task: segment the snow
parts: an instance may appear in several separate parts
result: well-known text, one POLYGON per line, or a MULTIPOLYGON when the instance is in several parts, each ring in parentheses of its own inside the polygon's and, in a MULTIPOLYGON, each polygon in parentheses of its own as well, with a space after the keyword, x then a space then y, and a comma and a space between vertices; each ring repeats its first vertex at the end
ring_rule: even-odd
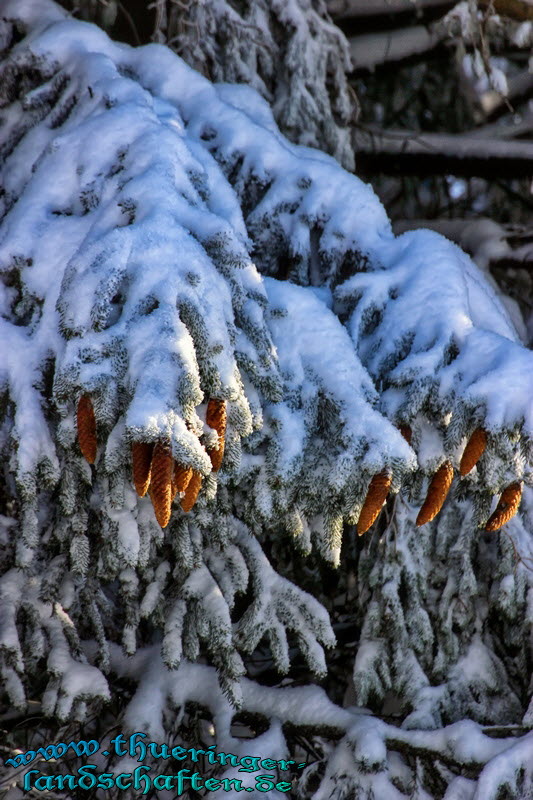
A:
MULTIPOLYGON (((369 472, 377 472, 384 462, 371 461, 376 454, 372 446, 379 441, 381 459, 384 447, 389 450, 388 459, 393 455, 414 464, 410 450, 398 431, 391 426, 387 427, 388 443, 382 442, 384 420, 375 408, 378 398, 373 385, 352 348, 348 333, 314 291, 268 278, 264 278, 271 311, 270 329, 278 352, 280 368, 285 378, 286 390, 290 396, 300 389, 303 405, 312 401, 317 387, 323 387, 341 408, 340 415, 344 427, 345 447, 355 460, 359 449, 357 442, 363 438, 369 442, 368 454, 362 459, 357 458, 359 466, 368 467, 369 472), (328 342, 327 350, 323 343, 328 342)), ((282 423, 279 436, 281 455, 286 462, 285 471, 293 469, 290 458, 295 458, 305 449, 304 440, 305 425, 300 425, 299 434, 295 431, 293 441, 285 439, 282 423)), ((282 404, 271 408, 271 414, 279 419, 284 412, 282 404)), ((286 425, 295 414, 287 408, 285 412, 286 425)))
MULTIPOLYGON (((46 633, 50 681, 43 700, 45 711, 65 720, 90 700, 110 697, 105 675, 84 657, 74 624, 80 587, 93 564, 88 515, 101 534, 98 566, 129 619, 122 632, 123 649, 110 644, 112 671, 138 683, 123 722, 161 742, 165 736, 165 715, 193 700, 212 712, 220 747, 244 747, 230 735, 234 705, 268 716, 271 725, 255 745, 283 755, 282 723, 335 727, 341 737, 314 800, 328 796, 340 774, 390 800, 404 796, 389 777, 388 756, 401 746, 443 760, 477 764, 482 774, 474 795, 470 782, 451 781, 447 796, 488 799, 503 780, 514 786, 516 769, 531 758, 531 737, 492 740, 472 721, 430 731, 451 688, 429 685, 433 619, 422 613, 422 567, 431 534, 443 551, 453 546, 440 530, 409 540, 407 499, 395 505, 394 523, 378 544, 378 551, 395 546, 385 570, 377 557, 364 601, 368 606, 354 671, 359 698, 401 690, 415 708, 403 728, 388 725, 360 710, 338 708, 315 686, 279 690, 242 679, 242 659, 266 635, 279 672, 289 670, 293 634, 311 672, 326 673, 325 651, 336 641, 325 607, 274 570, 260 544, 261 535, 289 531, 305 552, 318 540, 322 554, 338 564, 344 523, 356 519, 372 475, 386 468, 393 473, 394 491, 433 472, 446 457, 456 459, 473 426, 482 420, 497 454, 493 476, 484 465, 463 485, 480 491, 526 475, 523 447, 533 435, 533 362, 495 290, 464 252, 430 230, 394 237, 386 213, 371 189, 321 152, 289 143, 278 131, 269 108, 249 87, 211 84, 162 46, 134 49, 111 43, 99 29, 70 20, 45 0, 5 0, 2 11, 35 25, 30 46, 39 63, 56 64, 47 85, 8 106, 1 135, 7 139, 0 258, 1 274, 21 278, 2 289, 0 378, 14 405, 11 434, 15 447, 11 466, 24 507, 18 566, 28 567, 43 533, 65 557, 56 567, 64 589, 64 608, 39 605, 39 623, 46 633), (187 517, 175 506, 169 530, 160 531, 148 498, 138 500, 130 485, 130 442, 170 440, 174 458, 197 469, 206 479, 197 509, 187 517), (211 395, 229 403, 225 463, 215 477, 204 440, 206 401, 211 395), (75 407, 81 393, 93 395, 100 447, 95 468, 83 462, 76 446, 75 407), (26 117, 53 84, 58 102, 14 145, 26 117), (162 628, 163 643, 137 649, 136 615, 162 628), (45 492, 58 487, 61 519, 48 519, 45 492), (250 590, 254 599, 236 622, 231 619, 237 593, 250 590), (55 358, 52 397, 43 399, 44 362, 55 358), (379 633, 383 624, 395 630, 397 654, 379 633), (395 426, 413 422, 413 450, 395 426), (291 281, 278 281, 281 259, 289 257, 291 281), (219 670, 189 662, 205 651, 219 670), (401 569, 409 599, 401 602, 401 569)), ((439 608, 449 640, 436 642, 459 705, 474 686, 497 695, 502 665, 477 632, 468 647, 452 638, 452 626, 470 624, 457 605, 477 599, 470 562, 455 540, 439 608)), ((1 577, 0 640, 16 667, 2 666, 12 701, 22 705, 24 657, 15 620, 29 583, 19 568, 1 577)), ((503 570, 496 590, 502 610, 516 604, 522 581, 503 570)), ((509 528, 524 553, 531 534, 517 518, 509 528)), ((449 527, 464 537, 473 530, 455 508, 449 527)), ((97 637, 106 638, 96 598, 92 611, 97 637)), ((28 39, 13 47, 13 64, 27 57, 28 39)))
MULTIPOLYGON (((292 251, 315 274, 321 258, 353 248, 366 255, 371 270, 355 274, 334 290, 333 311, 359 297, 347 324, 358 353, 373 379, 387 381, 379 408, 394 421, 436 387, 443 404, 461 402, 486 409, 488 428, 497 432, 522 423, 527 436, 532 432, 530 353, 518 345, 516 332, 503 306, 470 259, 448 241, 429 231, 415 231, 394 239, 385 213, 370 187, 340 169, 330 156, 289 143, 278 133, 268 105, 248 87, 211 84, 158 44, 135 49, 110 42, 99 29, 60 18, 51 10, 55 22, 33 37, 32 52, 76 63, 75 85, 91 85, 91 97, 76 105, 59 131, 37 124, 8 161, 6 180, 9 191, 19 198, 9 213, 0 254, 5 263, 21 252, 34 263, 23 270, 26 291, 44 300, 43 313, 31 344, 36 371, 48 351, 58 353, 58 374, 72 390, 100 391, 102 384, 125 380, 129 399, 125 422, 128 438, 172 439, 174 456, 207 476, 210 464, 195 432, 202 423, 192 408, 201 404, 207 372, 212 391, 235 401, 243 395, 235 374, 239 360, 264 365, 275 381, 278 368, 284 371, 288 393, 310 368, 315 376, 301 396, 304 404, 311 402, 310 384, 328 384, 340 408, 347 450, 344 469, 360 454, 354 443, 366 439, 363 467, 371 473, 394 461, 412 470, 414 457, 392 426, 387 427, 377 408, 378 396, 334 314, 302 289, 263 281, 249 258, 250 234, 254 236, 260 266, 265 219, 274 218, 292 251), (268 186, 264 195, 244 220, 239 201, 240 181, 249 173, 268 186), (268 323, 277 351, 270 345, 264 317, 267 290, 274 296, 267 301, 286 307, 292 329, 279 318, 268 323), (233 190, 214 162, 232 163, 237 153, 246 154, 233 190), (297 334, 309 352, 288 351, 287 344, 297 334), (309 320, 319 313, 328 351, 321 348, 317 325, 309 320), (38 232, 39 249, 28 247, 28 228, 38 232), (214 264, 205 251, 215 245, 223 258, 214 264), (458 348, 459 357, 446 366, 449 348, 458 348), (402 401, 394 387, 413 388, 402 401), (419 376, 435 376, 426 386, 417 386, 419 376), (75 210, 81 199, 88 203, 86 214, 75 210), (502 389, 512 382, 518 390, 512 395, 502 389), (377 314, 374 330, 368 332, 369 318, 377 314), (59 332, 75 337, 64 345, 59 332), (223 256, 231 247, 231 268, 223 256), (492 369, 482 368, 480 351, 492 369), (206 141, 204 133, 210 126, 214 135, 206 141)), ((53 446, 32 392, 25 390, 27 410, 19 403, 19 475, 31 473, 39 459, 47 458, 57 468, 53 446)), ((282 476, 294 469, 306 444, 307 417, 280 404, 270 417, 287 433, 277 461, 282 476)), ((16 384, 16 365, 5 366, 11 384, 16 384)), ((336 489, 343 485, 341 477, 331 480, 336 489)), ((5 14, 16 13, 8 1, 5 14)))
POLYGON ((20 602, 23 589, 23 576, 15 570, 10 570, 4 574, 0 580, 0 644, 1 648, 11 654, 11 658, 20 670, 22 664, 22 658, 16 625, 16 618, 17 608, 20 602))
POLYGON ((43 620, 45 629, 50 642, 50 649, 47 665, 50 677, 42 701, 43 713, 51 715, 55 713, 62 720, 68 718, 75 703, 96 697, 110 699, 110 694, 106 679, 98 668, 72 657, 64 629, 66 627, 74 628, 68 616, 57 604, 53 615, 48 616, 43 608, 43 620))
POLYGON ((524 48, 528 46, 533 39, 533 23, 529 21, 521 23, 517 26, 512 38, 517 47, 524 48))
MULTIPOLYGON (((52 46, 57 57, 77 57, 83 65, 75 77, 79 85, 85 80, 91 87, 92 100, 76 107, 60 132, 38 125, 39 137, 30 135, 7 165, 6 187, 20 198, 11 210, 0 250, 0 256, 7 264, 20 251, 34 263, 25 269, 25 290, 45 302, 38 330, 29 344, 36 369, 50 351, 58 354, 58 373, 69 385, 73 378, 88 391, 97 391, 104 381, 114 381, 121 360, 127 355, 127 378, 132 396, 126 419, 128 434, 154 440, 162 435, 173 439, 174 454, 207 475, 210 463, 198 440, 173 413, 176 394, 182 398, 182 409, 195 429, 201 422, 189 410, 202 399, 198 378, 198 336, 209 359, 213 389, 235 400, 239 395, 232 341, 235 326, 233 306, 260 331, 263 324, 259 306, 245 298, 253 292, 262 303, 262 284, 246 253, 247 238, 238 204, 205 151, 187 137, 176 108, 144 91, 138 83, 120 77, 113 62, 104 53, 107 46, 119 61, 127 52, 93 28, 65 20, 42 34, 41 45, 44 53, 52 46), (202 245, 217 238, 240 251, 241 264, 234 260, 233 299, 227 283, 211 263, 202 245), (195 343, 179 316, 185 313, 203 317, 203 327, 195 331, 195 343), (59 327, 75 337, 64 346, 58 333, 58 320, 54 305, 59 296, 59 327), (126 290, 128 294, 110 315, 112 297, 126 290), (40 201, 20 183, 30 179, 40 201), (91 205, 85 211, 76 207, 83 195, 91 205), (146 317, 146 300, 156 308, 146 317), (135 215, 135 225, 127 225, 127 214, 135 215), (40 233, 35 241, 28 236, 29 229, 40 233), (39 248, 27 247, 30 241, 39 242, 39 248)), ((52 444, 35 394, 25 386, 18 403, 20 442, 18 474, 28 474, 45 455, 57 467, 52 444)), ((17 363, 6 365, 11 385, 31 377, 26 365, 17 378, 17 363)), ((21 335, 8 327, 4 338, 21 335)), ((22 343, 14 343, 13 350, 21 351, 22 343)))
POLYGON ((247 652, 252 652, 264 634, 269 636, 276 665, 280 672, 288 672, 286 632, 291 631, 297 634, 306 661, 315 674, 324 674, 325 666, 323 647, 333 647, 336 641, 327 613, 322 605, 310 594, 302 590, 280 575, 273 569, 256 539, 244 526, 235 520, 235 527, 238 532, 237 543, 250 572, 256 600, 244 613, 236 626, 235 635, 247 652))
POLYGON ((461 777, 455 777, 450 783, 442 800, 473 800, 475 789, 475 785, 474 781, 461 777))
POLYGON ((493 758, 482 770, 478 780, 476 790, 473 796, 473 800, 496 799, 501 793, 501 785, 507 785, 512 793, 520 792, 520 773, 524 773, 521 779, 530 779, 533 762, 533 733, 530 733, 515 745, 508 748, 501 754, 493 758))

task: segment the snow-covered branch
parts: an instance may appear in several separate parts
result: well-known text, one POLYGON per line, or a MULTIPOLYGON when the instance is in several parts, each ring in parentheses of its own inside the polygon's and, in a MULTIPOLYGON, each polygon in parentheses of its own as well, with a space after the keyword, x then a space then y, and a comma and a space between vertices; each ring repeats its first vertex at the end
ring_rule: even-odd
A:
MULTIPOLYGON (((58 719, 80 719, 106 702, 116 678, 137 685, 124 722, 161 740, 172 727, 168 719, 191 701, 210 709, 221 747, 233 743, 231 721, 234 709, 267 715, 275 749, 282 751, 289 723, 338 734, 315 798, 361 792, 407 798, 414 784, 442 788, 477 779, 461 771, 486 770, 481 788, 488 793, 515 780, 497 758, 509 745, 483 736, 478 726, 448 727, 464 715, 479 723, 528 724, 533 588, 530 581, 533 354, 523 344, 496 290, 464 252, 434 231, 410 231, 396 237, 374 191, 324 153, 288 142, 280 133, 269 105, 248 86, 210 83, 162 45, 133 48, 112 43, 100 29, 72 20, 47 0, 4 0, 5 53, 1 64, 0 335, 2 493, 10 497, 9 516, 1 517, 0 652, 3 684, 12 706, 23 707, 31 677, 47 663, 43 708, 58 719), (278 671, 287 673, 293 635, 309 669, 324 676, 334 637, 320 580, 299 588, 293 563, 277 573, 272 555, 279 543, 342 565, 343 548, 352 560, 353 591, 345 612, 353 624, 356 650, 353 679, 355 702, 380 709, 390 702, 405 717, 401 730, 358 710, 339 709, 313 686, 293 694, 245 680, 246 659, 266 636, 278 671), (355 531, 362 533, 382 511, 377 527, 355 546, 355 531)), ((522 736, 509 763, 521 765, 531 740, 522 736)))

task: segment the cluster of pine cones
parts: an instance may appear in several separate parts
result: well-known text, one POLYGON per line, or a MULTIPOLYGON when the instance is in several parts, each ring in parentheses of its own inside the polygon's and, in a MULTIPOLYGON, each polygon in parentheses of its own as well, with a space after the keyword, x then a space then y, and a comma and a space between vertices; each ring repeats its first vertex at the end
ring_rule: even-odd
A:
MULTIPOLYGON (((425 500, 417 516, 416 525, 420 526, 430 522, 440 511, 450 489, 454 475, 454 470, 450 461, 445 461, 437 471, 430 482, 425 500)), ((367 531, 378 517, 389 492, 392 476, 389 472, 385 471, 375 474, 370 483, 357 525, 357 531, 360 536, 367 531)), ((515 482, 505 488, 499 499, 498 505, 485 526, 486 531, 496 531, 509 521, 517 512, 521 499, 522 487, 520 482, 515 482)), ((459 468, 460 475, 465 476, 474 468, 484 452, 487 444, 487 433, 483 428, 477 428, 470 437, 462 456, 459 468)), ((401 426, 400 431, 409 444, 411 440, 411 429, 407 426, 401 426)))
MULTIPOLYGON (((172 503, 179 492, 181 509, 188 513, 195 504, 202 485, 202 475, 190 467, 180 464, 173 459, 169 442, 160 441, 153 443, 137 441, 132 444, 132 463, 133 481, 138 495, 142 497, 148 492, 152 501, 158 523, 165 529, 170 519, 172 503)), ((445 461, 434 475, 429 485, 426 498, 417 516, 416 525, 420 526, 429 522, 439 513, 450 489, 455 474, 451 461, 445 461)), ((388 495, 392 479, 391 473, 385 470, 372 477, 357 525, 357 531, 360 536, 371 527, 379 515, 388 495)), ((97 447, 96 426, 93 406, 89 395, 83 395, 79 401, 77 413, 78 442, 82 453, 89 463, 95 463, 97 447)), ((212 397, 207 403, 206 424, 218 433, 218 448, 208 450, 214 472, 219 469, 223 460, 226 425, 226 401, 212 397)), ((515 482, 506 488, 501 495, 498 505, 485 526, 485 531, 496 531, 509 521, 517 512, 520 503, 522 491, 521 482, 515 482)), ((479 427, 472 434, 462 455, 459 470, 461 476, 467 475, 475 466, 484 452, 487 444, 487 432, 479 427)), ((411 442, 411 429, 406 425, 399 428, 407 443, 411 442)))
MULTIPOLYGON (((142 497, 148 492, 153 504, 155 515, 160 526, 165 529, 170 519, 172 503, 179 492, 180 504, 183 512, 189 512, 195 504, 202 485, 202 475, 188 466, 180 464, 173 459, 170 444, 167 440, 153 443, 137 441, 132 443, 132 466, 133 482, 138 495, 142 497)), ((90 464, 95 463, 97 448, 96 423, 93 405, 88 395, 83 395, 79 400, 77 412, 77 429, 79 446, 83 455, 90 464)), ((218 433, 218 447, 208 450, 214 472, 221 467, 224 452, 226 421, 226 401, 212 398, 208 401, 206 413, 206 424, 218 433)))

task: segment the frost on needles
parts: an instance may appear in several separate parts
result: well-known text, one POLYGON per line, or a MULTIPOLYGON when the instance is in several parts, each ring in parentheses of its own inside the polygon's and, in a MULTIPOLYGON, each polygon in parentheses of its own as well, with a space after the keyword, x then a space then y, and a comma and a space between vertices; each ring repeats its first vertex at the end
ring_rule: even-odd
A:
MULTIPOLYGON (((351 61, 348 41, 330 18, 325 0, 255 0, 251 2, 235 2, 231 0, 184 0, 178 3, 161 0, 153 8, 148 0, 144 4, 148 26, 153 25, 152 40, 167 44, 193 68, 216 83, 246 84, 256 90, 271 106, 277 123, 292 141, 319 148, 335 156, 346 169, 354 170, 354 155, 350 142, 351 126, 358 113, 357 99, 348 82, 351 61)), ((63 6, 105 28, 112 25, 119 9, 112 3, 94 5, 93 0, 64 0, 63 6)))
MULTIPOLYGON (((267 104, 247 86, 213 85, 161 45, 134 49, 113 43, 96 27, 75 21, 46 1, 9 1, 2 5, 0 263, 3 496, 11 501, 0 521, 2 555, 0 649, 2 682, 12 705, 24 708, 28 680, 45 662, 48 682, 41 699, 44 713, 65 721, 108 699, 113 676, 129 675, 139 685, 124 718, 162 736, 166 711, 196 697, 191 671, 199 658, 217 669, 196 665, 199 680, 212 687, 199 699, 217 718, 219 741, 228 740, 232 706, 257 710, 256 688, 244 678, 246 656, 265 638, 279 673, 289 672, 293 638, 314 675, 327 674, 325 650, 336 643, 325 606, 275 569, 264 546, 285 537, 304 554, 313 551, 342 570, 341 546, 351 546, 362 508, 368 508, 376 474, 386 476, 389 523, 359 554, 358 600, 351 612, 361 634, 353 672, 356 703, 377 707, 394 695, 409 727, 436 728, 467 715, 480 723, 521 721, 526 703, 532 599, 527 573, 513 555, 531 548, 531 439, 533 431, 533 355, 520 341, 498 296, 467 257, 446 239, 425 231, 394 238, 384 211, 371 189, 321 152, 291 144, 279 132, 267 104), (482 533, 498 496, 511 485, 524 490, 523 507, 500 540, 482 533), (417 528, 417 510, 436 487, 429 482, 444 465, 453 481, 444 509, 434 521, 417 528), (138 444, 151 454, 151 487, 143 497, 133 488, 132 449, 138 444), (467 475, 461 465, 467 442, 478 429, 486 438, 467 475), (169 519, 156 516, 160 486, 168 492, 175 491, 169 519), (159 682, 161 706, 150 707, 146 675, 159 682), (83 425, 97 448, 88 459, 80 449, 83 425), (224 428, 210 423, 214 399, 223 405, 224 428), (197 497, 187 504, 185 474, 196 481, 197 497), (491 614, 496 607, 508 622, 503 628, 491 614), (236 619, 236 597, 248 599, 236 619), (223 446, 220 470, 212 453, 223 446)), ((387 763, 387 726, 375 730, 385 755, 370 764, 357 757, 356 738, 370 735, 356 713, 327 706, 343 738, 323 780, 323 793, 352 751, 354 781, 387 763)), ((281 700, 269 699, 272 718, 306 724, 305 712, 281 700)), ((494 755, 480 745, 479 770, 494 755)))

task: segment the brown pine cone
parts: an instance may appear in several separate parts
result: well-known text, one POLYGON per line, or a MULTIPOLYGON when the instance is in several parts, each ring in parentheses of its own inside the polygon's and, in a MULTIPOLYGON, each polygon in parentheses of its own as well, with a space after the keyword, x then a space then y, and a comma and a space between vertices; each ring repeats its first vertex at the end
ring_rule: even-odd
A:
POLYGON ((450 462, 446 460, 437 471, 433 477, 430 483, 425 501, 417 516, 416 525, 421 526, 432 520, 439 512, 443 505, 452 483, 454 473, 453 468, 450 462))
POLYGON ((93 464, 96 459, 97 448, 96 423, 92 401, 88 395, 82 395, 79 401, 77 411, 77 432, 80 449, 82 454, 89 463, 93 464))
POLYGON ((481 428, 477 428, 472 434, 466 446, 462 456, 459 469, 461 476, 467 475, 477 463, 486 448, 487 442, 487 432, 481 428))
POLYGON ((519 482, 515 482, 504 489, 501 495, 497 506, 494 512, 489 519, 484 530, 492 532, 498 530, 510 520, 517 512, 520 504, 522 492, 522 484, 519 482))
POLYGON ((412 430, 410 426, 406 425, 400 425, 399 430, 404 439, 406 440, 409 445, 411 445, 412 434, 412 430))
POLYGON ((140 442, 133 442, 132 447, 132 462, 133 480, 137 494, 141 497, 145 495, 150 484, 151 476, 151 468, 154 446, 152 443, 140 442))
POLYGON ((368 489, 367 493, 357 524, 357 533, 360 535, 364 534, 372 525, 377 518, 387 497, 390 487, 392 479, 392 475, 385 470, 373 476, 368 489))
POLYGON ((224 453, 225 445, 225 441, 224 437, 219 435, 219 445, 217 449, 213 449, 208 451, 209 456, 211 461, 213 471, 217 471, 221 468, 224 453))
POLYGON ((174 465, 172 481, 172 499, 173 501, 177 493, 186 491, 188 485, 193 475, 193 471, 191 467, 185 467, 174 460, 174 465))
POLYGON ((181 507, 184 512, 188 512, 192 509, 196 502, 199 492, 201 488, 203 479, 201 474, 197 471, 193 471, 192 476, 185 491, 185 495, 180 502, 181 507))
POLYGON ((219 438, 218 447, 208 451, 212 465, 213 471, 217 471, 221 466, 224 453, 226 424, 227 420, 226 409, 226 402, 220 399, 210 398, 207 405, 206 416, 206 421, 207 425, 217 431, 219 438))
POLYGON ((170 446, 167 442, 158 441, 154 447, 151 468, 150 492, 155 513, 156 518, 161 527, 165 528, 170 520, 172 496, 171 489, 173 462, 170 446))

